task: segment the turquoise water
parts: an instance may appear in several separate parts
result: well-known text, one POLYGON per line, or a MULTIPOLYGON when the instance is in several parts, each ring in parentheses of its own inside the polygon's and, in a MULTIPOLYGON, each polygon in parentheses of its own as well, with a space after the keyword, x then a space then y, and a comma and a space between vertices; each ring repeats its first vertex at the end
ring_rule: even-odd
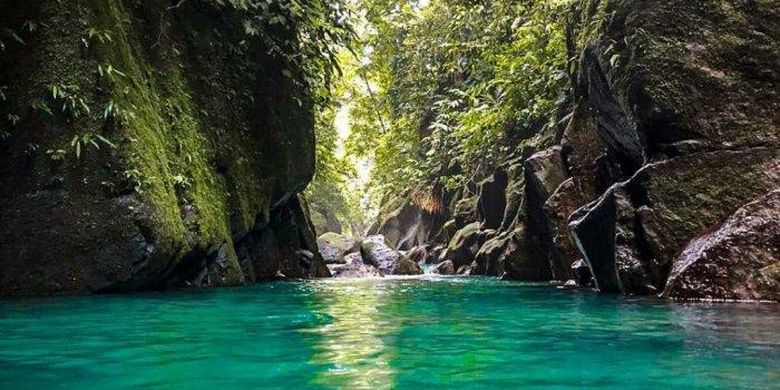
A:
POLYGON ((778 388, 780 381, 780 310, 774 305, 687 305, 558 290, 545 286, 503 282, 491 279, 431 277, 422 279, 334 280, 264 284, 248 287, 132 295, 55 298, 0 301, 0 389, 97 388, 220 388, 597 388, 778 388))

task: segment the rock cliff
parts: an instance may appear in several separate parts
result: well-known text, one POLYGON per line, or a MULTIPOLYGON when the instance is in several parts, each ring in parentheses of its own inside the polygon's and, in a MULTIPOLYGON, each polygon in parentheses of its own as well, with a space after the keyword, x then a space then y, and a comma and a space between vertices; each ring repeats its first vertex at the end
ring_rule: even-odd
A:
MULTIPOLYGON (((432 241, 447 247, 438 260, 461 264, 472 262, 470 272, 523 280, 582 280, 580 258, 587 264, 599 291, 629 294, 657 294, 680 299, 751 299, 780 300, 776 229, 773 225, 776 189, 780 188, 779 102, 780 7, 773 1, 696 1, 582 0, 573 7, 567 42, 573 58, 570 101, 560 107, 560 120, 516 144, 501 166, 478 185, 464 183, 462 188, 447 196, 449 206, 440 213, 432 241)), ((413 237, 416 233, 385 221, 378 231, 400 237, 413 237)), ((410 222, 425 215, 409 207, 390 216, 403 215, 410 222)))
MULTIPOLYGON (((236 285, 270 278, 330 275, 317 248, 306 205, 297 195, 310 181, 315 167, 312 100, 301 70, 277 53, 271 54, 269 39, 247 39, 246 11, 214 0, 180 2, 116 0, 33 1, 2 0, 3 53, 0 59, 1 116, 0 135, 0 295, 49 294, 139 290, 193 285, 206 286, 236 285)), ((263 36, 291 38, 293 26, 273 26, 263 32, 263 36)))

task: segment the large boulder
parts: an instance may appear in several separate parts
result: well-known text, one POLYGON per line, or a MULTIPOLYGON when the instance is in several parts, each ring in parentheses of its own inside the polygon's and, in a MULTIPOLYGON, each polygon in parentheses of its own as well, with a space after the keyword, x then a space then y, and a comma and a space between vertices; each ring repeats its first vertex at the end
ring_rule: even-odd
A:
POLYGON ((423 273, 418 264, 390 246, 384 236, 380 235, 366 237, 360 244, 360 252, 364 262, 375 267, 384 275, 414 275, 423 273))
POLYGON ((317 238, 318 246, 326 264, 345 264, 345 254, 359 251, 359 247, 356 240, 349 236, 333 232, 328 232, 321 235, 317 238))
POLYGON ((448 260, 440 263, 433 269, 433 273, 443 275, 455 275, 456 271, 455 265, 452 261, 448 260))
POLYGON ((328 266, 334 278, 377 278, 383 276, 377 268, 369 264, 365 264, 361 255, 357 253, 351 253, 345 256, 345 264, 334 264, 328 265, 328 266))
POLYGON ((457 269, 472 262, 481 244, 480 241, 481 234, 479 222, 473 222, 459 230, 450 241, 445 251, 442 255, 444 259, 452 261, 457 269))
POLYGON ((776 148, 752 148, 740 151, 724 151, 689 155, 646 165, 628 181, 615 185, 599 200, 581 209, 573 216, 570 226, 577 243, 592 271, 598 287, 601 291, 632 293, 655 293, 663 290, 671 266, 691 239, 720 224, 740 206, 772 190, 780 177, 780 166, 777 162, 776 148))
POLYGON ((780 190, 776 190, 740 208, 719 227, 698 237, 691 241, 674 264, 663 295, 667 297, 680 299, 759 300, 780 301, 780 190))
POLYGON ((365 263, 372 265, 379 269, 384 274, 391 274, 396 262, 402 257, 402 254, 396 250, 391 248, 389 244, 383 235, 374 235, 365 238, 360 244, 360 252, 365 263))
POLYGON ((423 274, 423 270, 421 268, 418 263, 406 256, 401 256, 396 262, 393 267, 391 271, 391 275, 418 275, 423 274))

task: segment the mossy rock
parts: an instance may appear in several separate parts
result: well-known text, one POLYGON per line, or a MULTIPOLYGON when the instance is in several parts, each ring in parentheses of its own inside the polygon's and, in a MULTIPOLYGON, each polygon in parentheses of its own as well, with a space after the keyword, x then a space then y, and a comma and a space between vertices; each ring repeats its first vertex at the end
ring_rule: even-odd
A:
POLYGON ((3 247, 0 268, 17 270, 0 276, 0 293, 39 294, 156 288, 181 279, 180 270, 205 269, 218 262, 219 284, 239 284, 253 279, 243 272, 234 246, 251 232, 267 223, 272 210, 283 206, 310 181, 314 170, 313 114, 308 90, 282 72, 301 73, 282 58, 270 56, 260 39, 241 44, 245 37, 242 11, 228 11, 211 2, 185 2, 173 10, 163 1, 133 2, 114 0, 35 1, 0 0, 0 8, 19 10, 0 17, 1 24, 15 29, 31 19, 39 28, 23 34, 24 45, 10 45, 0 60, 0 86, 5 86, 8 99, 0 104, 0 111, 20 116, 15 126, 3 120, 0 130, 11 135, 0 146, 0 213, 14 215, 19 204, 37 210, 51 210, 50 193, 64 200, 75 211, 43 213, 54 219, 14 216, 13 224, 0 231, 3 247), (58 112, 61 103, 51 96, 53 87, 65 88, 89 110, 58 112), (59 235, 33 234, 19 237, 14 231, 43 232, 52 225, 62 226, 59 235), (127 247, 151 248, 147 259, 138 259, 127 247), (72 141, 81 139, 78 158, 72 141), (92 234, 103 225, 110 234, 92 234))

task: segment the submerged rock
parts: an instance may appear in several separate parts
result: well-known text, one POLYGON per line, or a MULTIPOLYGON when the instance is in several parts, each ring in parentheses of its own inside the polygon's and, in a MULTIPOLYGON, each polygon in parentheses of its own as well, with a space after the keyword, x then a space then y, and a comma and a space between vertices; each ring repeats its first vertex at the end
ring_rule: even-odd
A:
POLYGON ((761 300, 780 301, 780 190, 776 190, 740 208, 718 228, 691 241, 674 264, 662 296, 681 299, 750 300, 761 300))

